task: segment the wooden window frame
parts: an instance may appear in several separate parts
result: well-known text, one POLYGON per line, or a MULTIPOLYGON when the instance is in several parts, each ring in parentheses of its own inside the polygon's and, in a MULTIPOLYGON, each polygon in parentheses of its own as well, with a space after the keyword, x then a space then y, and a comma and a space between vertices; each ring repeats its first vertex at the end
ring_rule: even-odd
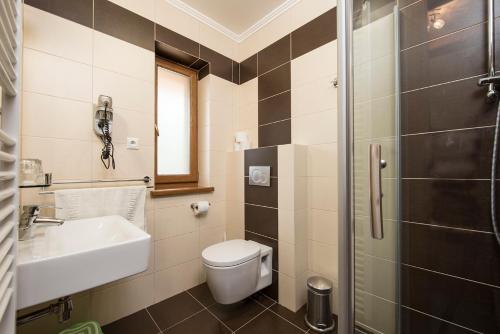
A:
POLYGON ((199 178, 198 167, 198 87, 197 72, 193 70, 160 58, 156 58, 155 71, 155 184, 156 188, 162 189, 197 186, 199 178), (190 173, 179 175, 158 175, 158 136, 160 135, 158 127, 158 74, 159 68, 163 68, 190 77, 191 81, 190 90, 190 173))

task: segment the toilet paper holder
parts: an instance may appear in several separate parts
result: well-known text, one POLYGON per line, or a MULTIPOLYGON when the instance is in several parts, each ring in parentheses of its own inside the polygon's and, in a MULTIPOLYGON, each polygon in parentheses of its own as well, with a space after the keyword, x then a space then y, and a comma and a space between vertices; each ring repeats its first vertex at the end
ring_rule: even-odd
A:
MULTIPOLYGON (((198 208, 198 204, 196 203, 191 203, 190 207, 191 207, 192 210, 196 210, 198 208)), ((212 203, 208 202, 208 205, 211 206, 211 204, 212 203)))

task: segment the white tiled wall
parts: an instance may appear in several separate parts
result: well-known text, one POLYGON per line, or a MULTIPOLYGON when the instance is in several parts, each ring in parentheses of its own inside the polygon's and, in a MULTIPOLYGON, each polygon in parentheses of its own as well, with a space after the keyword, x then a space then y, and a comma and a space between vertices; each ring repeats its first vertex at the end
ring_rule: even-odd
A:
MULTIPOLYGON (((154 174, 154 53, 131 44, 29 6, 25 6, 24 75, 22 125, 22 158, 42 158, 44 170, 53 172, 55 179, 135 178, 154 174), (100 94, 113 96, 114 120, 113 136, 116 153, 116 170, 105 170, 99 158, 101 145, 93 130, 93 118, 94 104, 100 94), (126 150, 126 137, 139 137, 140 150, 126 150)), ((200 255, 204 247, 224 240, 226 220, 226 173, 227 152, 232 150, 233 114, 237 86, 210 74, 199 82, 200 122, 200 182, 216 187, 213 194, 183 196, 155 199, 147 198, 147 231, 154 237, 149 269, 143 273, 87 291, 78 299, 76 316, 71 321, 94 319, 104 325, 201 283, 204 279, 200 255), (207 216, 198 219, 193 216, 190 204, 199 200, 208 200, 212 204, 207 216)), ((154 14, 151 1, 140 2, 124 0, 115 2, 148 17, 154 14)), ((23 191, 22 196, 25 202, 51 203, 54 199, 49 195, 41 196, 35 191, 23 191)), ((227 55, 233 52, 232 46, 224 52, 224 37, 218 40, 213 31, 204 44, 210 47, 217 42, 216 50, 227 55)), ((57 332, 61 328, 54 318, 43 323, 45 332, 57 332)), ((39 333, 40 323, 23 326, 21 333, 39 333)), ((232 216, 242 217, 241 212, 231 211, 232 216)), ((232 227, 238 226, 237 219, 233 219, 232 227)), ((175 30, 170 21, 168 27, 175 30)))
POLYGON ((307 185, 308 189, 307 222, 307 232, 308 276, 315 275, 321 275, 333 281, 334 285, 334 312, 337 312, 336 305, 338 282, 338 227, 337 204, 338 197, 337 174, 337 89, 332 85, 337 73, 337 41, 332 41, 300 57, 293 60, 291 64, 292 107, 292 144, 307 145, 307 185))

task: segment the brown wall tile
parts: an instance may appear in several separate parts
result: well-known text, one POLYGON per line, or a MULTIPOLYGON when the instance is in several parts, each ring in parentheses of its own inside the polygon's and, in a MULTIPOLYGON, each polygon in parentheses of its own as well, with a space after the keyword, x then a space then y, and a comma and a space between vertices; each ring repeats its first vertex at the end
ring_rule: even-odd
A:
POLYGON ((500 289, 445 275, 403 265, 401 272, 401 298, 402 304, 420 311, 483 333, 500 333, 500 327, 500 289))
POLYGON ((200 45, 196 42, 175 32, 160 25, 156 24, 156 40, 176 48, 198 58, 199 54, 200 45))
POLYGON ((486 73, 486 24, 481 24, 416 47, 406 50, 401 53, 401 84, 403 92, 419 88, 486 73))
POLYGON ((246 59, 246 60, 240 63, 240 84, 242 84, 257 77, 257 54, 256 54, 246 59))
POLYGON ((272 238, 278 239, 278 209, 264 207, 247 204, 245 206, 245 230, 246 230, 272 238))
POLYGON ((258 99, 260 100, 286 91, 291 89, 291 71, 290 62, 264 74, 258 77, 258 99))
POLYGON ((249 149, 244 151, 244 175, 247 176, 249 175, 249 166, 271 166, 271 177, 278 177, 278 158, 277 147, 273 146, 274 147, 269 147, 253 149, 249 149))
POLYGON ((403 307, 401 309, 401 322, 402 326, 401 333, 410 334, 434 333, 447 334, 470 334, 477 333, 458 326, 453 324, 452 324, 410 309, 403 307))
POLYGON ((200 80, 204 78, 205 77, 210 74, 210 66, 208 63, 207 65, 200 69, 198 73, 198 80, 200 80))
POLYGON ((94 0, 94 23, 95 29, 99 31, 152 51, 155 51, 154 34, 154 23, 107 0, 94 0))
POLYGON ((446 84, 406 93, 401 95, 401 130, 403 134, 428 132, 493 125, 495 124, 496 110, 496 105, 485 103, 485 88, 477 86, 477 78, 465 80, 446 84))
POLYGON ((409 7, 402 9, 400 13, 401 49, 405 49, 412 46, 443 36, 485 21, 487 17, 487 5, 486 1, 461 0, 456 0, 446 3, 442 1, 430 0, 422 0, 409 7), (428 25, 430 13, 438 13, 436 18, 444 20, 445 24, 440 30, 428 25))
POLYGON ((334 40, 337 38, 337 16, 336 7, 335 7, 299 28, 292 32, 292 60, 325 44, 334 40))
POLYGON ((258 108, 258 124, 261 125, 269 123, 283 120, 291 118, 291 92, 287 90, 287 92, 259 101, 258 108))
POLYGON ((291 60, 290 39, 290 35, 286 35, 286 36, 262 50, 258 52, 258 76, 273 69, 291 60))
POLYGON ((461 229, 454 229, 411 223, 401 223, 401 261, 406 264, 472 280, 488 284, 500 286, 500 249, 493 234, 469 231, 461 229))
POLYGON ((285 120, 279 122, 273 123, 266 125, 259 126, 258 133, 259 147, 290 144, 291 142, 291 120, 285 120))
POLYGON ((232 69, 233 64, 231 59, 220 54, 202 45, 200 47, 200 58, 204 59, 210 63, 210 67, 211 73, 229 81, 232 81, 232 69))
POLYGON ((238 62, 234 61, 233 62, 233 83, 238 84, 240 83, 240 65, 238 62))
MULTIPOLYGON (((402 184, 402 220, 407 221, 442 226, 489 232, 493 232, 490 221, 490 182, 487 180, 455 180, 423 179, 403 179, 402 184)), ((498 215, 500 218, 500 198, 497 198, 498 215)))
POLYGON ((457 131, 450 131, 439 133, 406 136, 402 137, 402 175, 406 178, 423 178, 488 179, 490 176, 490 170, 493 135, 493 128, 476 129, 457 131))
POLYGON ((251 185, 248 184, 248 177, 245 177, 245 195, 245 203, 266 206, 276 208, 278 207, 278 182, 277 178, 271 178, 271 187, 266 187, 251 185))
POLYGON ((193 56, 187 53, 169 45, 161 42, 155 41, 155 51, 156 55, 162 58, 182 65, 188 67, 191 65, 196 63, 199 58, 193 56))
POLYGON ((69 20, 86 26, 92 29, 93 25, 93 0, 25 0, 24 3, 53 14, 69 20))
POLYGON ((272 284, 260 291, 263 293, 263 294, 276 301, 278 301, 279 295, 279 279, 278 272, 274 270, 273 269, 272 278, 272 284))

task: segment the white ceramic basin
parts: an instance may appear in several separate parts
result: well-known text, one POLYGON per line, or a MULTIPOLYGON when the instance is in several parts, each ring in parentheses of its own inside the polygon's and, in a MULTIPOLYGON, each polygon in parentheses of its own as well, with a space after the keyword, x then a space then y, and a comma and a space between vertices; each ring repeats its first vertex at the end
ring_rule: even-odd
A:
POLYGON ((83 291, 115 280, 147 270, 150 248, 151 236, 122 217, 118 216, 107 216, 95 218, 67 221, 61 226, 37 228, 32 239, 18 242, 17 278, 18 282, 17 289, 18 305, 19 309, 83 291))

